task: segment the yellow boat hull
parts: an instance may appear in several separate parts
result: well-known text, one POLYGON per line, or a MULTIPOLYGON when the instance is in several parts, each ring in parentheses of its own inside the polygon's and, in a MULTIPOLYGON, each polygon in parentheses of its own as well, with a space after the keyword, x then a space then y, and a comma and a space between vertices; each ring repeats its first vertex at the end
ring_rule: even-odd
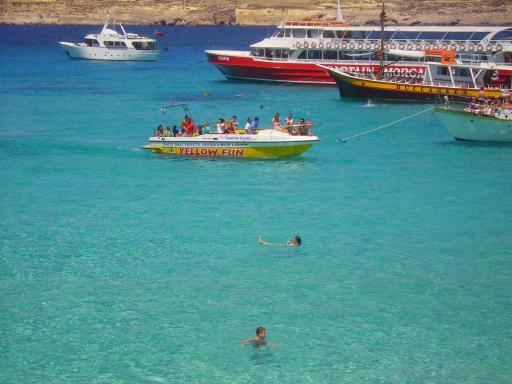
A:
POLYGON ((189 146, 191 147, 154 144, 149 144, 142 147, 145 149, 153 150, 153 152, 180 156, 205 157, 217 157, 240 158, 275 158, 297 156, 309 149, 314 143, 299 143, 301 144, 285 145, 257 146, 252 147, 246 146, 215 147, 211 146, 207 147, 201 147, 189 146))

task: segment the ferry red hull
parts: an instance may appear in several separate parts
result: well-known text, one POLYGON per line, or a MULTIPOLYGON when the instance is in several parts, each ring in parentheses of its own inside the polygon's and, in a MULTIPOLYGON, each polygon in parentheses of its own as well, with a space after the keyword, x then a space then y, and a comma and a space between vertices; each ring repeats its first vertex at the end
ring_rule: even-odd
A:
MULTIPOLYGON (((209 62, 215 65, 224 76, 229 79, 236 79, 281 82, 304 83, 313 84, 336 85, 335 81, 326 70, 318 66, 314 63, 308 63, 256 60, 250 56, 237 55, 228 53, 226 54, 221 51, 207 51, 206 54, 209 62)), ((332 63, 325 63, 326 66, 344 69, 353 72, 365 72, 369 71, 374 72, 378 70, 378 64, 347 63, 334 62, 332 63)), ((423 66, 415 65, 390 65, 387 70, 399 75, 423 76, 425 70, 423 66)))

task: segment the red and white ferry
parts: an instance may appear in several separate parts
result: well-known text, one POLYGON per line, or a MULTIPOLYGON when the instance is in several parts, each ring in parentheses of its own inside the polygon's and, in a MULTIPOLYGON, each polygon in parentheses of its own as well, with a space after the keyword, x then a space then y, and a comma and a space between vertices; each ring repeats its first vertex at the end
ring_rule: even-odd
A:
MULTIPOLYGON (((319 65, 351 72, 375 72, 379 64, 378 53, 380 49, 381 26, 350 26, 341 18, 332 21, 322 20, 286 21, 277 27, 277 31, 270 37, 251 45, 251 51, 217 50, 205 50, 209 62, 213 64, 229 79, 235 79, 320 84, 335 84, 335 80, 319 65)), ((384 37, 386 50, 392 50, 395 54, 385 53, 386 72, 402 76, 421 77, 425 74, 425 65, 420 58, 415 58, 410 52, 421 52, 432 49, 449 50, 456 52, 456 60, 473 65, 478 62, 502 64, 512 63, 512 26, 386 26, 384 37), (402 57, 400 51, 405 52, 402 57)), ((510 81, 511 73, 498 73, 494 74, 493 81, 499 84, 510 81)))

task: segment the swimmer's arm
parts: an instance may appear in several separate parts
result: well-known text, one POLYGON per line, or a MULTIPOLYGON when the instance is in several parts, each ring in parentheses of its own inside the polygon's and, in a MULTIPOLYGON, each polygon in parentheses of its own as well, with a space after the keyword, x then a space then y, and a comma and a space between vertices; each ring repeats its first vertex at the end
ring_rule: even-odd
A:
POLYGON ((253 343, 254 342, 254 338, 244 338, 246 339, 242 339, 240 342, 241 345, 248 345, 253 343))
POLYGON ((286 247, 290 246, 290 244, 286 243, 272 243, 264 241, 260 235, 258 238, 258 243, 261 245, 271 246, 286 247))

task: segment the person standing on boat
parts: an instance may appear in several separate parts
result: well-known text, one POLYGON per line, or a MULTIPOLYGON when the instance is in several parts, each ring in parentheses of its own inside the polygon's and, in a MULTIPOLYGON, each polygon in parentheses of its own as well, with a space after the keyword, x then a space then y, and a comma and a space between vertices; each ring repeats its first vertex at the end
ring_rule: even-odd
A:
POLYGON ((218 134, 223 134, 224 132, 224 126, 225 120, 223 118, 219 118, 216 125, 217 133, 218 134))
POLYGON ((280 128, 281 127, 280 114, 278 111, 274 116, 272 120, 272 124, 274 129, 280 128))
POLYGON ((286 119, 285 121, 288 126, 293 124, 294 121, 293 118, 292 114, 288 114, 286 119))
POLYGON ((233 125, 233 127, 235 130, 239 129, 239 125, 238 123, 237 116, 235 115, 233 115, 231 121, 233 125))
POLYGON ((176 125, 173 125, 172 134, 173 132, 174 137, 178 137, 180 134, 180 133, 176 125))

